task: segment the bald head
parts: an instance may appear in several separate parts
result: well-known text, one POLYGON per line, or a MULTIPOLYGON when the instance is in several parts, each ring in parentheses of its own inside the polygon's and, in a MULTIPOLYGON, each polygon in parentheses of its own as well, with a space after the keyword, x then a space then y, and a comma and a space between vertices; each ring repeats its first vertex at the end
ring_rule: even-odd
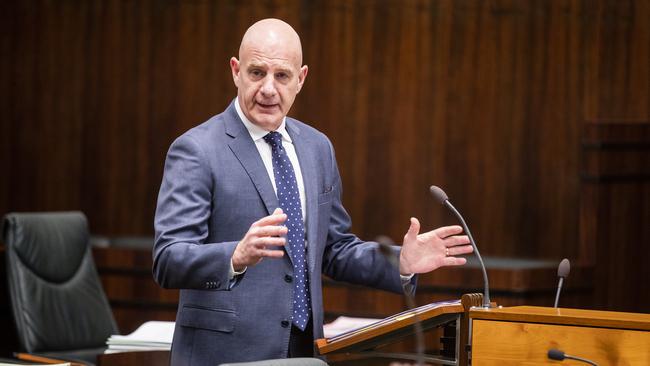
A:
POLYGON ((281 20, 273 18, 268 18, 259 21, 250 26, 245 33, 242 39, 239 50, 239 58, 241 59, 246 52, 257 49, 263 50, 268 49, 276 49, 280 48, 295 59, 298 67, 302 66, 302 50, 300 38, 296 31, 287 23, 281 20))
POLYGON ((252 25, 243 36, 239 51, 239 59, 232 57, 230 63, 234 82, 238 89, 238 100, 241 111, 250 122, 269 131, 275 130, 280 126, 291 107, 305 80, 308 70, 307 66, 302 64, 302 52, 300 38, 293 28, 289 24, 277 19, 264 19, 252 25))

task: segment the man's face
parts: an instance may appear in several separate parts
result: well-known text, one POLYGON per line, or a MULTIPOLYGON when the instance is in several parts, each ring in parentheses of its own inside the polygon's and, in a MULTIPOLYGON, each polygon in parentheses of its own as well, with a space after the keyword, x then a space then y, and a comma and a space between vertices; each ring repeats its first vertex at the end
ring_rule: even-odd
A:
POLYGON ((282 45, 275 44, 271 45, 251 45, 240 50, 240 61, 234 57, 230 60, 230 64, 235 84, 238 88, 238 95, 240 106, 243 112, 250 121, 258 126, 270 131, 277 129, 289 111, 304 82, 307 72, 307 66, 300 67, 300 56, 295 50, 282 45))

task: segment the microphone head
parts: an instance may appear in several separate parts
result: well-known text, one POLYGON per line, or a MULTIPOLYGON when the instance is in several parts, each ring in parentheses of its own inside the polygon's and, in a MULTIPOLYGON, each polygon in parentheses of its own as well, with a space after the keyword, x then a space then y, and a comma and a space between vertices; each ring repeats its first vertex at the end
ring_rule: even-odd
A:
POLYGON ((440 202, 441 204, 445 204, 443 203, 448 200, 448 197, 444 191, 440 188, 434 185, 433 184, 430 188, 430 192, 436 200, 440 202))
POLYGON ((557 349, 549 349, 547 355, 549 359, 561 361, 565 359, 565 353, 557 349))
POLYGON ((560 263, 558 267, 558 277, 564 278, 568 277, 568 276, 570 272, 570 262, 569 260, 565 258, 560 263))
POLYGON ((396 244, 395 243, 389 236, 385 235, 378 235, 375 239, 374 241, 378 242, 380 245, 388 247, 389 247, 396 244))
POLYGON ((380 235, 375 238, 375 240, 379 245, 379 251, 383 256, 387 258, 390 263, 397 268, 399 268, 399 259, 395 251, 394 253, 392 246, 395 244, 389 236, 384 235, 380 235))

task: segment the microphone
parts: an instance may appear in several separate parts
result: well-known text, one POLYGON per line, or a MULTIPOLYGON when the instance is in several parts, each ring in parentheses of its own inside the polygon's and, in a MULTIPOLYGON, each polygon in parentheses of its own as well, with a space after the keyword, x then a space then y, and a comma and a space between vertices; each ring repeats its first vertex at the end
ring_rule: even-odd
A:
POLYGON ((481 256, 471 233, 464 219, 458 211, 450 202, 445 192, 439 187, 432 185, 430 188, 430 192, 435 199, 452 211, 461 223, 464 230, 467 234, 474 251, 479 262, 483 273, 484 283, 483 308, 490 308, 491 306, 489 291, 489 283, 486 269, 481 256))
POLYGON ((375 238, 375 240, 379 245, 379 250, 382 255, 387 258, 390 263, 399 270, 399 259, 397 255, 394 251, 392 247, 393 247, 394 243, 388 236, 384 235, 380 235, 375 238))
POLYGON ((557 290, 554 304, 554 308, 558 307, 559 298, 563 283, 564 279, 569 276, 570 268, 570 261, 566 258, 560 262, 560 263, 558 267, 558 272, 559 281, 557 290))
MULTIPOLYGON (((379 245, 379 250, 382 255, 399 271, 399 256, 393 249, 394 242, 388 237, 384 235, 379 235, 375 240, 379 245)), ((414 311, 414 324, 416 343, 416 366, 424 366, 424 340, 421 322, 418 314, 414 311)), ((405 292, 404 293, 407 305, 410 310, 415 309, 415 300, 412 292, 405 292)))
POLYGON ((554 360, 562 361, 565 359, 570 359, 586 363, 591 365, 598 366, 597 363, 594 362, 590 360, 583 358, 566 354, 562 351, 557 349, 549 349, 547 355, 548 358, 554 360))

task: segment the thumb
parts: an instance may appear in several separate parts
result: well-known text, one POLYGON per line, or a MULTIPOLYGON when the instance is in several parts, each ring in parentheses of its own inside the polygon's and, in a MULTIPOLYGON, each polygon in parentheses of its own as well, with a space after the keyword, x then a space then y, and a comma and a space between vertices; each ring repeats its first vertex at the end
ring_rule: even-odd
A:
POLYGON ((419 219, 412 217, 410 219, 410 226, 405 236, 405 241, 409 241, 416 240, 418 233, 419 235, 420 227, 419 219))
POLYGON ((283 210, 279 207, 277 207, 273 212, 272 214, 274 215, 277 214, 282 214, 283 212, 283 210))

